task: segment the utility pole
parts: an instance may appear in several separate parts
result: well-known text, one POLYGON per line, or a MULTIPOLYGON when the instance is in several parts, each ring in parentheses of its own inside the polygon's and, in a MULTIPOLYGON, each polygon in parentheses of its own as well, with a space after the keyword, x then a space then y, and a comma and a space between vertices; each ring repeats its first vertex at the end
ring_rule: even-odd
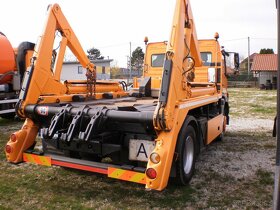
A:
POLYGON ((277 16, 277 23, 278 41, 277 43, 278 47, 277 52, 278 50, 278 54, 277 83, 277 109, 276 128, 276 138, 277 142, 276 153, 276 163, 275 176, 274 185, 273 204, 273 210, 279 210, 280 208, 280 200, 279 196, 280 190, 280 132, 280 83, 280 41, 279 37, 280 33, 280 0, 276 0, 277 16))
POLYGON ((126 58, 127 56, 127 86, 129 83, 129 72, 128 72, 130 68, 130 56, 127 55, 126 58))
MULTIPOLYGON (((129 43, 130 45, 130 71, 129 80, 131 81, 132 72, 132 68, 131 57, 131 42, 129 43)), ((129 85, 129 84, 130 83, 126 84, 129 85)))
POLYGON ((248 78, 249 80, 250 68, 250 37, 248 37, 248 78))

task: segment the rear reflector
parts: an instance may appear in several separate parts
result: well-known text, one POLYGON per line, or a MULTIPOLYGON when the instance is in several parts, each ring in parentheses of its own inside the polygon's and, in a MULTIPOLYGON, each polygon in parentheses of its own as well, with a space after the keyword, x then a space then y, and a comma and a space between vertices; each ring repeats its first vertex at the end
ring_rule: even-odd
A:
POLYGON ((137 172, 133 171, 125 170, 118 168, 108 167, 108 177, 122 180, 127 181, 133 182, 141 184, 146 184, 146 177, 144 173, 137 172))
POLYGON ((26 163, 27 162, 33 163, 41 165, 49 166, 53 165, 51 163, 51 158, 47 156, 43 156, 32 154, 27 153, 23 153, 23 159, 26 163))

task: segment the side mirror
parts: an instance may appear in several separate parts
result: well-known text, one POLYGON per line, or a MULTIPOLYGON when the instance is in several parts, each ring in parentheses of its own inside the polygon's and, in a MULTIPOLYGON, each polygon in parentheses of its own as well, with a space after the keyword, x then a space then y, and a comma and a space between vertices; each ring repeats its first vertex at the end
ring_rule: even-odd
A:
POLYGON ((227 76, 234 74, 237 74, 239 71, 239 54, 235 52, 227 52, 224 50, 221 51, 224 58, 225 74, 227 76))
POLYGON ((239 54, 238 53, 234 53, 234 66, 236 71, 240 70, 239 69, 239 54))

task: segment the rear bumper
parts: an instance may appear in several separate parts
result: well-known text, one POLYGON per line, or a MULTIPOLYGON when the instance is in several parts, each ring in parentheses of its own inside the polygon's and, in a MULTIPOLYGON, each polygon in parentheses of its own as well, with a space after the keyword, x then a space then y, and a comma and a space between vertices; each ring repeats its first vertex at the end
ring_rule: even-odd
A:
POLYGON ((112 165, 113 164, 95 162, 84 160, 76 159, 58 155, 52 154, 47 153, 43 155, 31 153, 23 153, 23 161, 36 164, 47 166, 60 166, 70 168, 87 171, 106 175, 111 178, 138 183, 141 184, 146 184, 146 177, 145 173, 136 171, 132 168, 129 170, 125 169, 120 166, 112 165))

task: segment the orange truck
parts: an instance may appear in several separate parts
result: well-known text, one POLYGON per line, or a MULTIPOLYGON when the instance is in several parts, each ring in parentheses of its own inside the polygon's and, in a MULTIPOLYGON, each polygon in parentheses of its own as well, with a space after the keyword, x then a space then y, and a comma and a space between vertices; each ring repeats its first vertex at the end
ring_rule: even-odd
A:
POLYGON ((198 41, 189 0, 177 0, 174 15, 169 42, 147 43, 143 77, 139 79, 134 79, 134 88, 129 91, 124 90, 123 86, 115 82, 96 80, 96 73, 94 65, 89 61, 71 27, 57 4, 52 5, 48 8, 47 21, 43 34, 36 45, 31 64, 26 71, 16 110, 19 116, 26 119, 21 129, 11 135, 5 149, 7 160, 12 163, 29 162, 48 166, 55 165, 89 171, 104 174, 109 177, 144 184, 147 190, 163 190, 167 185, 170 178, 174 179, 179 185, 186 185, 191 179, 195 170, 195 163, 201 148, 223 135, 228 121, 228 96, 226 84, 226 59, 227 53, 220 48, 217 38, 212 40, 198 41), (87 69, 87 81, 60 81, 60 75, 66 47, 70 49, 78 59, 83 67, 87 69), (60 49, 53 53, 54 37, 57 32, 61 34, 60 49), (42 149, 36 148, 36 141, 42 141, 42 149), (39 132, 42 138, 36 138, 39 132), (211 45, 204 46, 205 41, 211 45))
POLYGON ((7 118, 13 118, 15 115, 15 105, 18 100, 18 96, 21 88, 21 84, 26 67, 30 65, 30 59, 34 48, 34 44, 29 42, 24 42, 19 45, 18 48, 14 49, 7 38, 4 34, 0 32, 0 117, 7 118))

